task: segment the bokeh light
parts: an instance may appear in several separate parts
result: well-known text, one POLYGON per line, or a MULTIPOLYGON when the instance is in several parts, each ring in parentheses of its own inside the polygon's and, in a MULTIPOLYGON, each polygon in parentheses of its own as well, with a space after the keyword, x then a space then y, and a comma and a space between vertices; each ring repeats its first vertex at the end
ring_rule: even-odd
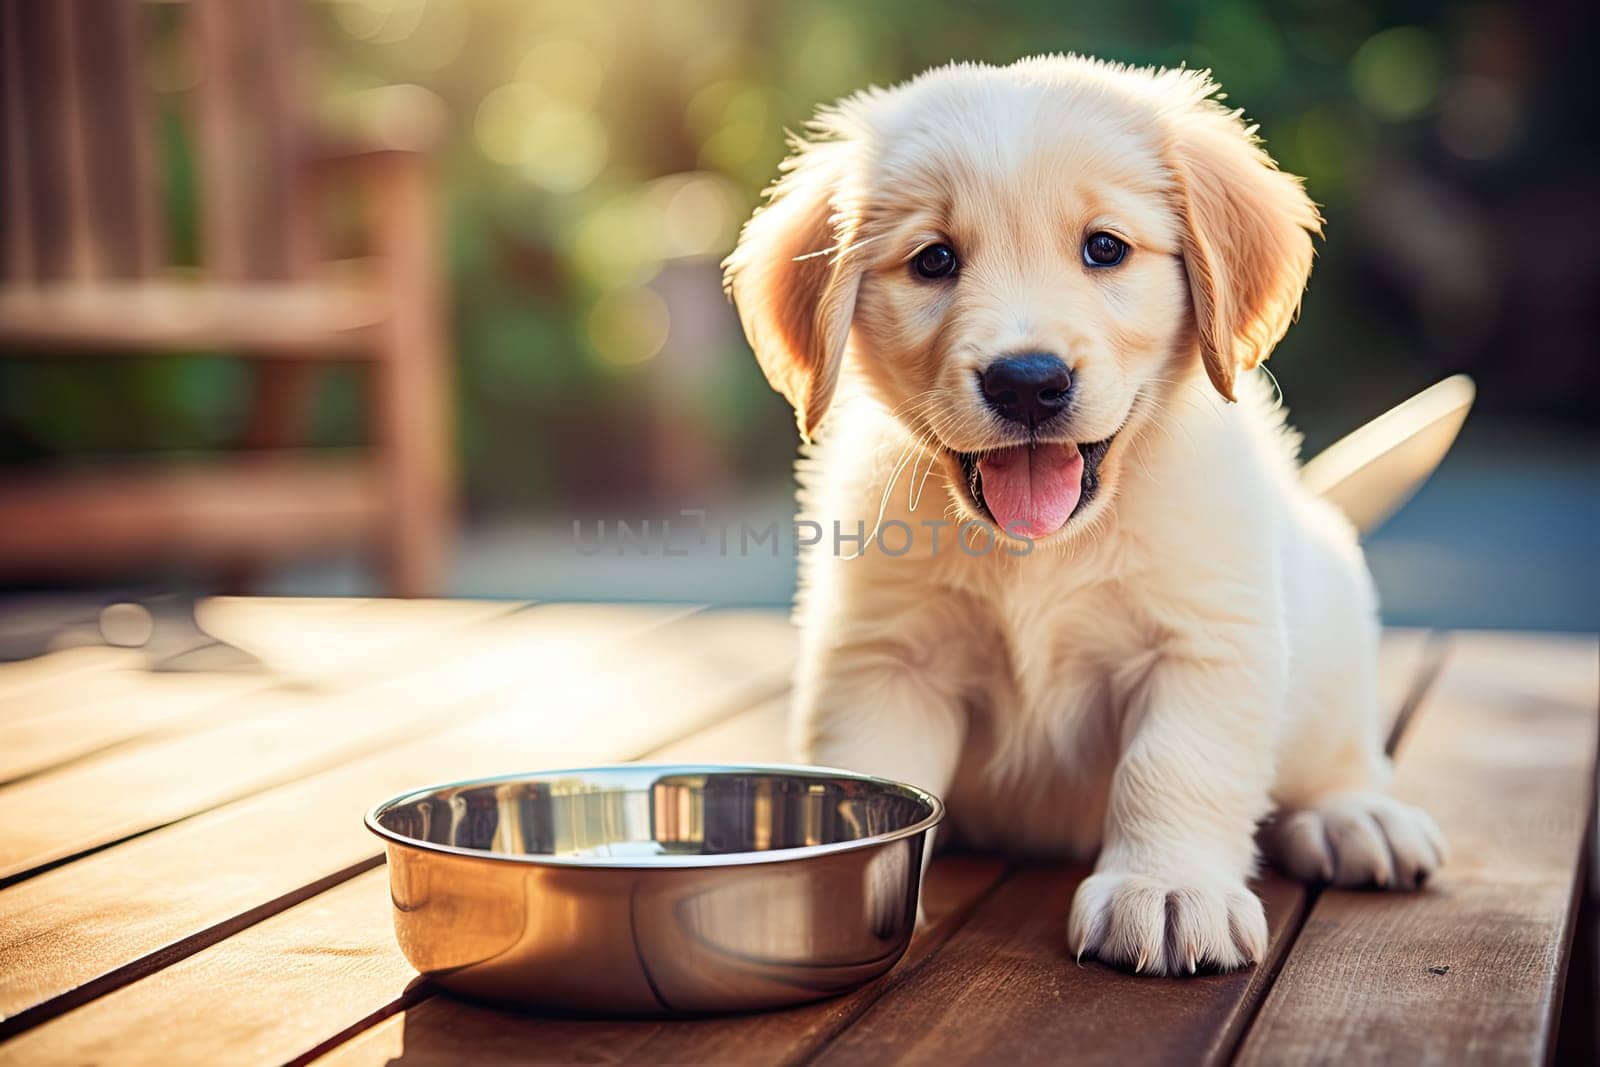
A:
POLYGON ((1423 28, 1412 26, 1387 29, 1369 38, 1356 53, 1350 64, 1352 84, 1358 98, 1376 115, 1386 120, 1399 121, 1416 117, 1432 104, 1438 93, 1442 72, 1442 59, 1437 41, 1423 28))
POLYGON ((519 81, 503 85, 491 92, 479 107, 475 123, 476 141, 485 155, 493 161, 515 168, 529 181, 553 193, 573 193, 586 187, 600 172, 607 161, 608 141, 605 129, 593 113, 547 94, 536 85, 519 81))
POLYGON ((595 303, 588 318, 588 334, 594 353, 602 363, 623 367, 644 363, 658 354, 666 342, 671 327, 671 318, 665 301, 651 289, 639 285, 606 292, 595 303))
POLYGON ((708 166, 737 171, 750 162, 771 142, 777 122, 777 111, 772 92, 758 85, 736 81, 722 81, 705 87, 690 100, 686 112, 687 126, 700 140, 699 160, 708 166))
POLYGON ((571 249, 574 269, 590 284, 601 288, 648 282, 661 267, 656 233, 649 228, 648 206, 636 191, 628 191, 591 210, 577 222, 571 249))
POLYGON ((1293 126, 1288 136, 1274 142, 1286 164, 1298 173, 1316 175, 1317 195, 1326 196, 1332 187, 1343 184, 1364 173, 1369 165, 1373 149, 1374 133, 1371 120, 1357 109, 1344 104, 1317 105, 1306 111, 1293 126))
POLYGON ((662 258, 721 257, 733 244, 745 205, 736 183, 711 172, 692 172, 658 179, 646 188, 645 197, 651 206, 662 258))
POLYGON ((587 107, 593 104, 603 82, 605 66, 602 58, 579 41, 566 38, 550 38, 540 42, 530 49, 517 68, 516 79, 539 89, 548 96, 579 107, 587 107))

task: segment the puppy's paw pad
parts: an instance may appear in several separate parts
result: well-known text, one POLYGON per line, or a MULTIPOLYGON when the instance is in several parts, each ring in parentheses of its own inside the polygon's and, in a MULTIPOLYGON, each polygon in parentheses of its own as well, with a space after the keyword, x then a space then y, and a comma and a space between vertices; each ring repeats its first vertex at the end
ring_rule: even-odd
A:
POLYGON ((1187 975, 1202 970, 1234 970, 1262 959, 1269 939, 1262 902, 1240 881, 1209 883, 1112 871, 1096 873, 1079 886, 1068 923, 1068 945, 1079 960, 1088 955, 1142 974, 1187 975))
POLYGON ((1330 883, 1339 887, 1420 888, 1447 858, 1443 838, 1433 820, 1422 810, 1375 791, 1353 791, 1328 796, 1314 806, 1280 812, 1266 830, 1263 841, 1276 863, 1289 874, 1307 881, 1330 883))

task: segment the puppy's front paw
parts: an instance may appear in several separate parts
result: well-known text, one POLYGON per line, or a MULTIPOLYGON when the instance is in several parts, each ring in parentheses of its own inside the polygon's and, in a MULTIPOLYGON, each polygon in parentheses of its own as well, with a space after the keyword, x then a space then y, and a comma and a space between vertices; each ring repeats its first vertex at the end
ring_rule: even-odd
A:
POLYGON ((1264 831, 1262 842, 1276 863, 1288 873, 1305 881, 1328 882, 1341 887, 1420 888, 1445 859, 1444 839, 1428 814, 1376 791, 1361 790, 1329 795, 1313 806, 1280 812, 1264 831))
POLYGON ((1165 975, 1194 974, 1198 968, 1232 970, 1261 960, 1269 939, 1262 901, 1241 881, 1184 880, 1107 870, 1087 878, 1077 889, 1068 925, 1068 945, 1080 960, 1087 954, 1138 973, 1165 975))

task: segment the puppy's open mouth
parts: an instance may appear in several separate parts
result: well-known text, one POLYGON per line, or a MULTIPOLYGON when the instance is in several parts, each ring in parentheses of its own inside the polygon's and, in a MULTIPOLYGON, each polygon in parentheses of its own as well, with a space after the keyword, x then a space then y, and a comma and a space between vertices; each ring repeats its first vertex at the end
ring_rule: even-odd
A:
POLYGON ((1100 441, 1086 444, 1066 442, 1024 444, 980 453, 957 453, 973 504, 999 527, 1012 535, 1036 540, 1055 533, 1092 500, 1099 487, 1099 468, 1117 434, 1100 441))

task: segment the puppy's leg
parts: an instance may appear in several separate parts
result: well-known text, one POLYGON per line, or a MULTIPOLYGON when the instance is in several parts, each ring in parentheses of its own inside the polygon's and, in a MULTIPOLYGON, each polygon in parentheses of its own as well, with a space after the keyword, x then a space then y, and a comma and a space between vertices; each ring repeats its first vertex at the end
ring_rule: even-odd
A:
POLYGON ((1124 723, 1124 749, 1113 777, 1102 850, 1093 875, 1081 884, 1074 900, 1068 928, 1069 945, 1080 958, 1086 954, 1147 974, 1187 974, 1203 966, 1230 970, 1262 959, 1268 941, 1263 905, 1245 883, 1254 868, 1254 828, 1267 809, 1272 767, 1270 709, 1274 686, 1254 665, 1200 660, 1159 660, 1130 698, 1124 723))
MULTIPOLYGON (((791 744, 800 761, 834 767, 908 783, 943 797, 952 780, 964 732, 964 720, 949 680, 935 671, 919 669, 915 658, 894 650, 829 650, 809 661, 798 682, 791 744)), ((869 884, 868 900, 872 907, 873 928, 886 936, 899 923, 898 900, 869 884)), ((921 862, 924 875, 933 852, 932 834, 921 862)), ((897 872, 884 872, 893 885, 904 884, 897 872)), ((924 915, 919 904, 916 919, 920 923, 924 915)))
POLYGON ((1376 627, 1368 625, 1369 630, 1335 646, 1346 653, 1337 660, 1338 671, 1291 695, 1291 705, 1301 705, 1286 734, 1273 793, 1279 808, 1260 834, 1263 847, 1280 870, 1305 881, 1330 883, 1343 887, 1420 888, 1447 857, 1443 837, 1427 813, 1386 794, 1392 767, 1383 750, 1376 679, 1376 627))
POLYGON ((807 762, 905 782, 942 796, 951 782, 963 734, 963 718, 954 696, 900 662, 883 662, 878 656, 836 656, 818 677, 798 686, 791 744, 798 757, 807 762))

